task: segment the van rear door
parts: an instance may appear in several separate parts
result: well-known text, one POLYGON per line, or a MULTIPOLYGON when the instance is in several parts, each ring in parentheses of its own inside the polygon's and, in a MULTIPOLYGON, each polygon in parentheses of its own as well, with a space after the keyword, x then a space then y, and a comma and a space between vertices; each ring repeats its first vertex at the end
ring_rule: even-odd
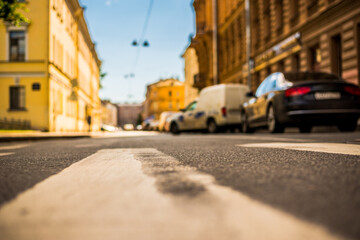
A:
POLYGON ((246 101, 246 94, 248 90, 249 89, 245 86, 240 85, 238 86, 231 86, 231 85, 226 87, 225 98, 226 116, 226 120, 227 124, 239 124, 241 123, 240 114, 240 108, 242 104, 246 101))

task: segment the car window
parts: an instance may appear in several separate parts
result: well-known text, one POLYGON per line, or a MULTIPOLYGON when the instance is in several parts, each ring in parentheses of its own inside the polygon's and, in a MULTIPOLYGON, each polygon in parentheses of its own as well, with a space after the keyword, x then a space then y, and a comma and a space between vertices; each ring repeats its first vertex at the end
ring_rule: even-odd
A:
POLYGON ((273 73, 275 74, 271 74, 268 78, 268 84, 267 84, 265 89, 265 93, 271 91, 276 90, 277 84, 278 74, 280 73, 273 73))
POLYGON ((194 102, 189 105, 188 106, 186 109, 186 111, 191 111, 196 109, 197 103, 198 102, 194 102))
POLYGON ((286 89, 292 86, 293 84, 292 82, 288 81, 285 77, 283 73, 281 73, 278 75, 277 82, 276 90, 279 90, 286 89))
POLYGON ((264 94, 265 89, 267 82, 267 77, 260 85, 257 89, 255 95, 257 97, 259 97, 264 94))

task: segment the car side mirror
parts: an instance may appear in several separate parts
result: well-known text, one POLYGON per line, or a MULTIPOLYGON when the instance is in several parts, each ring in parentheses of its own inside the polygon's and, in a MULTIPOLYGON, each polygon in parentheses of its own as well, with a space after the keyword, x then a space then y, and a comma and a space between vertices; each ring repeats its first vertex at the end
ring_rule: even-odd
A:
POLYGON ((181 109, 179 109, 179 111, 184 112, 187 110, 183 108, 181 109))
POLYGON ((246 97, 255 97, 254 93, 252 92, 248 92, 247 94, 246 92, 246 97))

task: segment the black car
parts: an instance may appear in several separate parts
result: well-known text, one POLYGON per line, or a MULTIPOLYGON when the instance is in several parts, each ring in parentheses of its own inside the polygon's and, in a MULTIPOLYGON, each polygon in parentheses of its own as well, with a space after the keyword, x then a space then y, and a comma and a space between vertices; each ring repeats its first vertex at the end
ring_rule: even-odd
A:
POLYGON ((285 73, 278 72, 269 75, 260 85, 255 94, 249 93, 252 98, 243 105, 241 113, 242 125, 242 131, 246 133, 254 132, 254 128, 261 127, 267 127, 271 133, 276 133, 283 132, 285 127, 292 126, 299 127, 300 132, 311 132, 312 127, 316 125, 336 125, 340 131, 355 131, 360 114, 360 87, 346 82, 335 75, 321 72, 307 72, 285 73))

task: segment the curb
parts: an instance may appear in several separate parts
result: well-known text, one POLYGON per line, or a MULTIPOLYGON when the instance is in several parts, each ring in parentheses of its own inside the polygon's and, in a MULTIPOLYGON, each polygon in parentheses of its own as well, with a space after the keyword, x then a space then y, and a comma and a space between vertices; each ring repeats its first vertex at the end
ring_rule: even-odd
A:
POLYGON ((31 141, 46 140, 50 140, 69 139, 88 138, 92 137, 90 136, 92 135, 82 135, 64 136, 59 135, 57 136, 3 136, 5 137, 0 136, 0 142, 5 142, 24 141, 31 141))

